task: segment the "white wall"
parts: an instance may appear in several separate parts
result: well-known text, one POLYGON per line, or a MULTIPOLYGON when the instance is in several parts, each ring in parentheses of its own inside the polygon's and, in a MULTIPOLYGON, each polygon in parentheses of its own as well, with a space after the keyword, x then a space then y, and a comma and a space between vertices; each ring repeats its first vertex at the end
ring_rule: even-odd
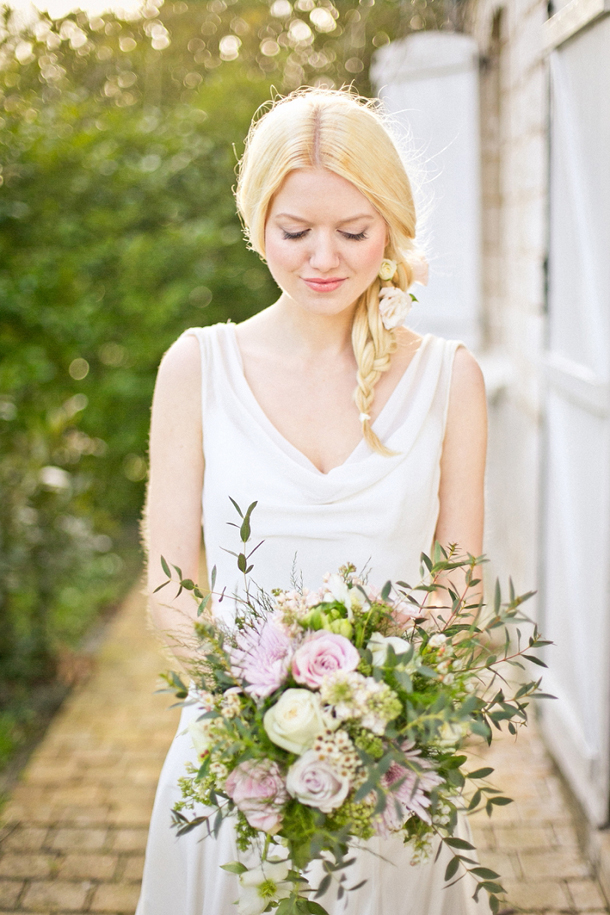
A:
POLYGON ((445 32, 423 32, 387 45, 375 54, 371 75, 380 96, 402 133, 409 136, 413 147, 420 152, 427 178, 422 190, 414 190, 419 211, 431 210, 424 222, 425 239, 430 256, 430 280, 427 288, 416 287, 414 291, 419 301, 410 316, 409 325, 420 332, 433 332, 445 337, 461 339, 475 350, 481 343, 480 246, 480 178, 478 82, 478 55, 475 41, 467 35, 445 32))

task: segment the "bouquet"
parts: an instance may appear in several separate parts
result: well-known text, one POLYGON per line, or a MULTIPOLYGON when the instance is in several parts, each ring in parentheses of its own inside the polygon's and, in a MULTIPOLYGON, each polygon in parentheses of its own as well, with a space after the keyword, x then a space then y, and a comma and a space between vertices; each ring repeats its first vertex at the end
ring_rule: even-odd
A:
POLYGON ((235 818, 237 845, 244 858, 221 866, 240 877, 239 915, 326 913, 320 901, 334 880, 337 899, 362 885, 348 886, 349 852, 373 837, 400 833, 412 850, 413 864, 434 853, 434 844, 443 842, 452 852, 444 876, 448 883, 469 873, 475 882, 474 897, 487 890, 492 912, 498 912, 503 889, 498 873, 477 863, 473 845, 457 835, 458 811, 494 808, 512 802, 488 783, 491 767, 469 771, 461 747, 471 734, 489 742, 504 721, 512 735, 527 719, 528 700, 540 691, 540 679, 526 679, 511 688, 505 678, 507 664, 524 668, 523 659, 545 666, 530 650, 546 645, 535 627, 523 646, 520 630, 514 645, 508 626, 529 621, 519 608, 532 593, 516 596, 511 583, 509 602, 503 603, 497 584, 492 608, 485 608, 479 598, 477 570, 483 560, 436 544, 432 556, 421 555, 422 581, 413 587, 401 580, 377 590, 349 563, 325 578, 316 592, 300 587, 268 593, 254 587, 249 577, 252 504, 245 513, 233 502, 240 515, 241 552, 234 554, 245 580, 233 628, 224 627, 202 615, 215 588, 215 569, 208 594, 162 559, 167 579, 190 591, 198 602, 197 647, 190 689, 176 672, 165 676, 181 702, 196 703, 201 713, 189 728, 200 765, 190 765, 180 783, 183 798, 172 813, 179 836, 199 826, 217 836, 225 817, 235 818), (319 859, 324 875, 317 887, 309 886, 307 867, 319 859))

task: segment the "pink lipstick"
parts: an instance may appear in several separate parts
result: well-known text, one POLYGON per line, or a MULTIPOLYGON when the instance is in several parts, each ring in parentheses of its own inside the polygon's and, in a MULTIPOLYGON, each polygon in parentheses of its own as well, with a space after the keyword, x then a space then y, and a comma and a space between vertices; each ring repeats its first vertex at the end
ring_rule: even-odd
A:
POLYGON ((336 290, 345 280, 345 278, 331 278, 327 279, 315 278, 303 278, 303 280, 308 287, 313 290, 319 292, 330 292, 336 290))

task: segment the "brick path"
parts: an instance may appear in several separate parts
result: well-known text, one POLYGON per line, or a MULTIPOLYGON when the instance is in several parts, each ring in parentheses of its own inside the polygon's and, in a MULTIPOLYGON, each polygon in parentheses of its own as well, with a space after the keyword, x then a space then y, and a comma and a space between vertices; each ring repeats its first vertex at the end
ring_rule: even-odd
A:
MULTIPOLYGON (((148 824, 158 774, 177 723, 177 711, 167 711, 171 696, 153 694, 158 672, 166 666, 151 635, 146 632, 142 598, 134 592, 111 625, 92 678, 70 697, 31 760, 3 815, 0 830, 0 915, 11 913, 107 913, 111 915, 134 915, 148 824)), ((496 742, 492 751, 476 753, 497 768, 497 785, 516 799, 516 804, 497 809, 490 822, 484 814, 472 821, 482 860, 505 876, 513 906, 526 913, 588 913, 594 915, 608 912, 597 884, 579 852, 573 827, 557 781, 537 737, 521 734, 517 743, 507 739, 496 742)))

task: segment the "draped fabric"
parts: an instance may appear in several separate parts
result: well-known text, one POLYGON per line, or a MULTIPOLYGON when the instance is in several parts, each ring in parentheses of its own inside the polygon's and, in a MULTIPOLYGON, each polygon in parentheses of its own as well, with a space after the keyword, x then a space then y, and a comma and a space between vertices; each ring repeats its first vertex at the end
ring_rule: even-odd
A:
MULTIPOLYGON (((371 451, 363 439, 344 463, 324 475, 277 431, 257 402, 245 378, 233 324, 228 323, 185 331, 197 337, 201 347, 203 440, 205 462, 202 513, 208 568, 217 567, 217 583, 230 595, 238 593, 241 582, 234 557, 226 551, 239 548, 238 532, 227 523, 238 519, 230 497, 244 509, 254 500, 258 503, 252 517, 252 544, 264 541, 254 555, 253 581, 267 590, 290 587, 294 577, 312 590, 320 586, 325 572, 333 572, 348 561, 367 571, 370 583, 381 586, 388 580, 419 581, 420 552, 431 550, 438 515, 440 464, 454 354, 460 344, 427 334, 372 428, 395 454, 387 458, 371 451)), ((177 783, 187 761, 197 762, 185 725, 200 712, 194 706, 186 707, 160 779, 149 835, 143 885, 137 915, 233 915, 238 894, 237 879, 219 868, 237 857, 231 820, 224 823, 218 838, 204 838, 195 831, 178 839, 170 828, 170 810, 179 797, 177 783)), ((486 903, 472 903, 473 884, 463 880, 446 889, 443 876, 449 857, 444 849, 437 862, 410 866, 411 852, 398 837, 364 843, 348 876, 348 885, 368 880, 363 888, 336 903, 331 891, 320 901, 335 915, 345 911, 350 915, 480 915, 490 912, 486 903)), ((214 605, 215 616, 230 624, 235 605, 229 597, 214 605)), ((464 817, 459 833, 465 838, 469 831, 464 817)), ((312 880, 320 880, 314 866, 312 880)))

